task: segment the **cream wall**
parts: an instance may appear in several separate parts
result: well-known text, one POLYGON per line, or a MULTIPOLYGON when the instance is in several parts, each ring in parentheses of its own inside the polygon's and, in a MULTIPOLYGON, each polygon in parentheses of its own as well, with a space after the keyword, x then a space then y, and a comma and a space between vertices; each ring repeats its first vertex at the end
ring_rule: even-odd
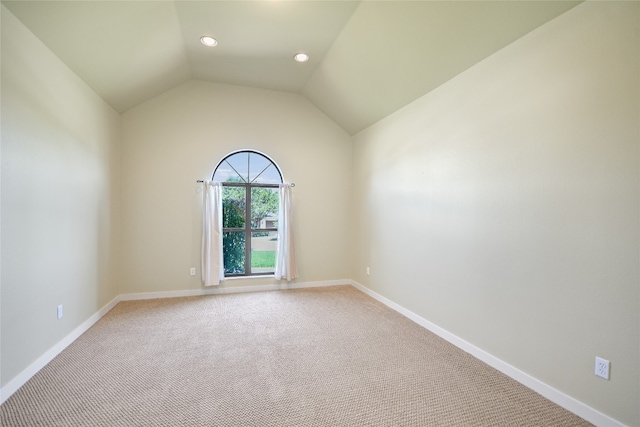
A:
POLYGON ((640 2, 590 2, 581 5, 545 25, 428 94, 354 137, 354 189, 355 259, 352 277, 362 284, 450 332, 549 385, 628 425, 640 426, 640 250, 640 157, 640 2), (611 360, 611 379, 607 381, 593 375, 595 355, 611 360))
MULTIPOLYGON (((219 161, 228 153, 240 149, 255 149, 268 155, 279 165, 287 182, 294 182, 295 240, 300 277, 296 283, 349 279, 350 269, 349 232, 351 141, 348 135, 302 97, 294 94, 192 80, 123 114, 123 167, 122 172, 123 194, 123 277, 121 293, 151 292, 202 289, 200 281, 201 186, 196 180, 209 178, 219 161), (197 276, 189 277, 189 267, 197 267, 197 276)), ((226 280, 220 287, 250 286, 278 283, 271 279, 226 280)))
POLYGON ((1 216, 2 239, 1 264, 1 381, 2 387, 116 296, 118 228, 118 174, 120 126, 120 117, 56 57, 2 5, 2 72, 1 216), (56 320, 56 306, 63 304, 63 319, 56 320))

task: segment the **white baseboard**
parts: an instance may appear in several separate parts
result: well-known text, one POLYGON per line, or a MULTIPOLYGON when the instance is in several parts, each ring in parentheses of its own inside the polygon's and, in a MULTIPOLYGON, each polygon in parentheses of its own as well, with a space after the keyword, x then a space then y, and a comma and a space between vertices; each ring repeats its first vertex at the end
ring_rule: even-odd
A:
POLYGON ((0 389, 0 404, 4 403, 6 400, 39 371, 79 337, 115 306, 120 301, 119 297, 116 297, 88 319, 77 327, 25 369, 0 389))
POLYGON ((345 285, 351 285, 351 280, 336 280, 332 281, 322 281, 298 283, 286 283, 263 285, 228 287, 213 287, 202 289, 126 294, 119 295, 66 336, 4 386, 0 388, 0 405, 4 402, 32 377, 115 306, 120 301, 166 298, 234 293, 267 291, 345 285))
POLYGON ((601 427, 626 427, 622 423, 608 416, 520 370, 455 335, 436 325, 355 281, 351 280, 351 285, 392 309, 480 360, 543 396, 551 401, 595 425, 601 427))

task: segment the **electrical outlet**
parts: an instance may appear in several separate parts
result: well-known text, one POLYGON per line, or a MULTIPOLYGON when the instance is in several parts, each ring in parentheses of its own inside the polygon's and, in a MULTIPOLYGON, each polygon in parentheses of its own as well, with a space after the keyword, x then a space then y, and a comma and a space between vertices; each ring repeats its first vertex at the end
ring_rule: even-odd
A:
POLYGON ((195 276, 196 274, 196 268, 192 267, 191 269, 190 267, 190 276, 195 276))
POLYGON ((366 274, 369 275, 370 275, 370 267, 366 267, 366 274))
POLYGON ((608 380, 609 379, 609 375, 610 363, 608 360, 600 358, 601 357, 596 357, 595 366, 595 375, 596 375, 603 378, 608 380))
POLYGON ((57 308, 57 319, 61 319, 63 316, 63 307, 62 305, 58 305, 57 308))

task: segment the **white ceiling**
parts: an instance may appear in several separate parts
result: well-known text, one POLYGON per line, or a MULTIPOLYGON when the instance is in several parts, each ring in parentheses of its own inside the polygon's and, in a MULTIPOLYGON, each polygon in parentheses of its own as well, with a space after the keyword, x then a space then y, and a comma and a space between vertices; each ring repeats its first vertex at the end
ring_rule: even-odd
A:
POLYGON ((196 79, 301 93, 352 135, 421 96, 532 30, 576 5, 580 1, 426 1, 261 0, 141 1, 40 1, 1 1, 63 61, 118 112, 122 112, 186 81, 196 79), (219 46, 208 48, 199 43, 199 37, 206 34, 218 38, 219 46), (293 54, 301 51, 311 54, 311 61, 301 64, 292 61, 293 54))

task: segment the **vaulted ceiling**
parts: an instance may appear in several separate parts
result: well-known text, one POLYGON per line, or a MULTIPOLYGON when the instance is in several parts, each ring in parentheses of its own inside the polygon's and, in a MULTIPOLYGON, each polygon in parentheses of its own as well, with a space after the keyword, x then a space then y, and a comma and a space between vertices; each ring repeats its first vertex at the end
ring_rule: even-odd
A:
POLYGON ((532 30, 576 5, 580 1, 409 1, 269 0, 185 1, 181 0, 147 1, 40 1, 22 0, 1 2, 64 62, 119 113, 192 79, 301 93, 352 135, 421 96, 532 30), (216 47, 205 47, 199 40, 202 35, 210 35, 219 41, 216 47), (307 52, 311 59, 305 63, 293 62, 293 54, 307 52))

